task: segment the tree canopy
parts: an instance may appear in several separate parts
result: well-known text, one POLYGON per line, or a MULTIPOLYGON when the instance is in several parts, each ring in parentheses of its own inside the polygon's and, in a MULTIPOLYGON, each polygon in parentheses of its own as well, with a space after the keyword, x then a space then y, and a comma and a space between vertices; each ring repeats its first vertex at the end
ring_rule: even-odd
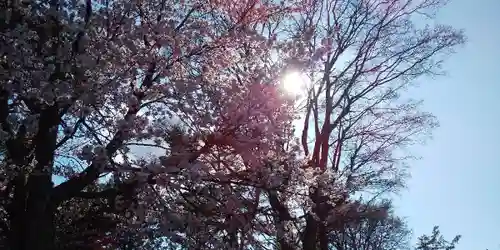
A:
MULTIPOLYGON (((420 109, 420 101, 401 99, 400 94, 423 75, 439 75, 442 61, 459 45, 466 42, 462 32, 435 22, 420 25, 415 19, 430 19, 446 0, 306 0, 252 0, 234 1, 210 0, 92 1, 46 0, 4 1, 0 3, 0 206, 0 245, 8 249, 31 250, 74 249, 322 249, 400 249, 406 246, 408 230, 382 198, 405 187, 408 160, 414 156, 404 149, 425 139, 437 124, 435 117, 420 109), (302 77, 300 92, 287 92, 285 80, 289 74, 302 77)), ((447 243, 435 228, 431 236, 421 237, 416 249, 452 249, 458 238, 447 243)))

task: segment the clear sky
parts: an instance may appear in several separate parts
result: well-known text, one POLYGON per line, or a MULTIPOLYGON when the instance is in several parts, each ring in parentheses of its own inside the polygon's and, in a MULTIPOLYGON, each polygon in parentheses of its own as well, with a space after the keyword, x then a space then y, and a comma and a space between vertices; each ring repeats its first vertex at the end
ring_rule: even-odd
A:
POLYGON ((398 214, 408 217, 410 225, 414 230, 416 236, 431 231, 434 225, 439 225, 443 233, 450 238, 457 234, 464 235, 457 250, 500 250, 500 157, 500 25, 500 0, 452 0, 450 4, 439 13, 438 20, 465 30, 469 42, 444 64, 448 75, 421 84, 420 88, 410 91, 411 95, 425 99, 425 109, 438 117, 441 126, 434 132, 434 138, 425 145, 414 151, 424 158, 413 164, 411 169, 412 177, 409 183, 409 187, 397 201, 398 214))

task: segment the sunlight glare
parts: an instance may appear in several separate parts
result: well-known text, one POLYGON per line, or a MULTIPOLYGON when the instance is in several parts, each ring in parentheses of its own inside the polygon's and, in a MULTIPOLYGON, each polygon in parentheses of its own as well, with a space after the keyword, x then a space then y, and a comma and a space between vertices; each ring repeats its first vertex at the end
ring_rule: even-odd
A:
POLYGON ((298 72, 290 72, 285 75, 282 82, 283 89, 290 94, 295 95, 299 95, 303 92, 305 92, 306 85, 304 76, 298 72))

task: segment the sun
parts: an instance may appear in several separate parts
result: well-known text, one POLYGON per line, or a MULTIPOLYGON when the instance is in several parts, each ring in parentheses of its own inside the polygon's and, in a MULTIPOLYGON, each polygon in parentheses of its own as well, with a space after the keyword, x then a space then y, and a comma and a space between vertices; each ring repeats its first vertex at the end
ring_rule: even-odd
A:
POLYGON ((297 72, 291 72, 284 75, 282 82, 282 88, 288 93, 294 95, 299 95, 306 91, 306 80, 304 76, 301 73, 297 72))

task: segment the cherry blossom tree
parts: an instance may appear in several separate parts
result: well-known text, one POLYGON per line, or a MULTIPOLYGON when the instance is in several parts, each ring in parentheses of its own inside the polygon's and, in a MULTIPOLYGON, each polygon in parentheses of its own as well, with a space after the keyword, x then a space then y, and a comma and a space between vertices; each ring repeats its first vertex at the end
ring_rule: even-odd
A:
MULTIPOLYGON (((55 249, 55 239, 64 237, 56 228, 70 232, 70 225, 78 225, 75 230, 87 228, 99 231, 107 227, 88 223, 109 213, 116 217, 125 218, 127 225, 146 223, 167 226, 179 216, 167 207, 168 192, 178 193, 200 178, 200 173, 209 173, 214 176, 223 172, 206 164, 222 157, 225 165, 233 164, 241 169, 259 168, 267 155, 279 155, 283 139, 289 137, 293 115, 290 102, 277 88, 280 66, 261 61, 269 56, 272 40, 257 33, 252 29, 271 18, 276 21, 297 9, 294 2, 280 3, 256 1, 103 1, 98 4, 86 1, 1 1, 0 138, 6 150, 1 163, 2 219, 1 230, 4 244, 13 249, 55 249), (136 157, 130 149, 138 147, 162 149, 161 154, 144 157, 136 157), (79 224, 74 212, 84 209, 89 217, 79 224), (101 203, 105 211, 91 207, 85 208, 85 202, 78 199, 89 199, 88 206, 101 203), (62 176, 63 181, 55 186, 52 181, 54 175, 62 176), (106 182, 111 186, 105 188, 94 188, 106 182), (176 134, 176 126, 185 130, 176 134), (65 211, 71 216, 64 220, 65 211), (242 47, 246 53, 241 55, 242 47)), ((112 223, 125 220, 116 218, 112 223)))
POLYGON ((1 160, 2 219, 1 230, 6 245, 13 249, 49 249, 76 247, 75 241, 88 246, 126 248, 127 240, 160 240, 166 247, 196 249, 328 249, 330 233, 346 225, 387 216, 385 209, 368 205, 357 199, 361 192, 379 195, 402 187, 406 176, 404 147, 418 141, 436 124, 432 115, 418 110, 418 103, 399 100, 399 93, 421 76, 437 73, 442 57, 464 41, 463 35, 450 27, 440 25, 420 26, 413 20, 429 16, 445 2, 438 0, 392 0, 224 1, 172 1, 168 0, 80 2, 79 1, 2 1, 0 58, 0 137, 6 148, 1 160), (303 107, 281 89, 282 77, 291 72, 302 72, 310 82, 303 107), (293 128, 301 110, 303 125, 293 128), (57 185, 52 182, 54 174, 63 178, 57 185), (303 130, 298 139, 295 130, 303 130))
MULTIPOLYGON (((308 162, 304 167, 309 174, 299 173, 307 177, 301 181, 286 179, 282 184, 285 191, 268 193, 271 208, 274 212, 275 238, 279 249, 328 249, 328 233, 347 223, 361 222, 370 217, 384 216, 383 211, 372 211, 354 200, 361 195, 378 197, 388 192, 394 192, 404 186, 408 161, 414 157, 407 152, 408 147, 425 139, 437 122, 431 114, 419 110, 421 102, 402 98, 403 92, 425 76, 435 76, 441 73, 441 62, 459 45, 465 42, 463 34, 449 26, 437 24, 432 17, 447 1, 432 0, 416 1, 404 0, 382 1, 375 0, 359 1, 342 0, 334 1, 313 0, 300 12, 295 14, 282 30, 282 36, 297 40, 289 50, 302 55, 294 58, 293 63, 295 70, 301 71, 308 79, 310 86, 305 103, 301 140, 302 148, 308 162), (286 193, 296 188, 304 184, 310 189, 300 198, 286 193), (299 206, 297 200, 304 201, 299 206)), ((297 169, 283 171, 288 176, 297 169)))
MULTIPOLYGON (((191 236, 181 237, 183 242, 195 248, 221 248, 219 238, 229 244, 229 248, 243 248, 247 246, 266 249, 329 249, 329 233, 346 225, 386 217, 387 210, 366 205, 357 198, 361 195, 379 197, 389 192, 397 192, 404 184, 408 160, 413 159, 413 155, 407 153, 408 147, 425 139, 437 124, 436 119, 430 114, 419 110, 421 102, 399 98, 403 92, 422 77, 439 75, 442 60, 465 40, 462 33, 448 26, 431 23, 422 25, 414 20, 427 19, 432 20, 432 16, 446 2, 442 1, 319 1, 312 1, 281 23, 270 22, 258 27, 258 32, 276 40, 275 56, 285 67, 285 72, 299 72, 307 76, 310 87, 306 95, 300 141, 289 140, 283 146, 284 157, 278 154, 266 158, 265 167, 241 171, 233 169, 219 176, 202 176, 212 184, 193 183, 190 190, 172 197, 171 202, 178 201, 186 207, 180 218, 192 218, 192 213, 200 213, 183 233, 191 232, 191 236), (302 145, 302 152, 296 149, 302 145)), ((175 204, 171 209, 179 209, 175 204)))

